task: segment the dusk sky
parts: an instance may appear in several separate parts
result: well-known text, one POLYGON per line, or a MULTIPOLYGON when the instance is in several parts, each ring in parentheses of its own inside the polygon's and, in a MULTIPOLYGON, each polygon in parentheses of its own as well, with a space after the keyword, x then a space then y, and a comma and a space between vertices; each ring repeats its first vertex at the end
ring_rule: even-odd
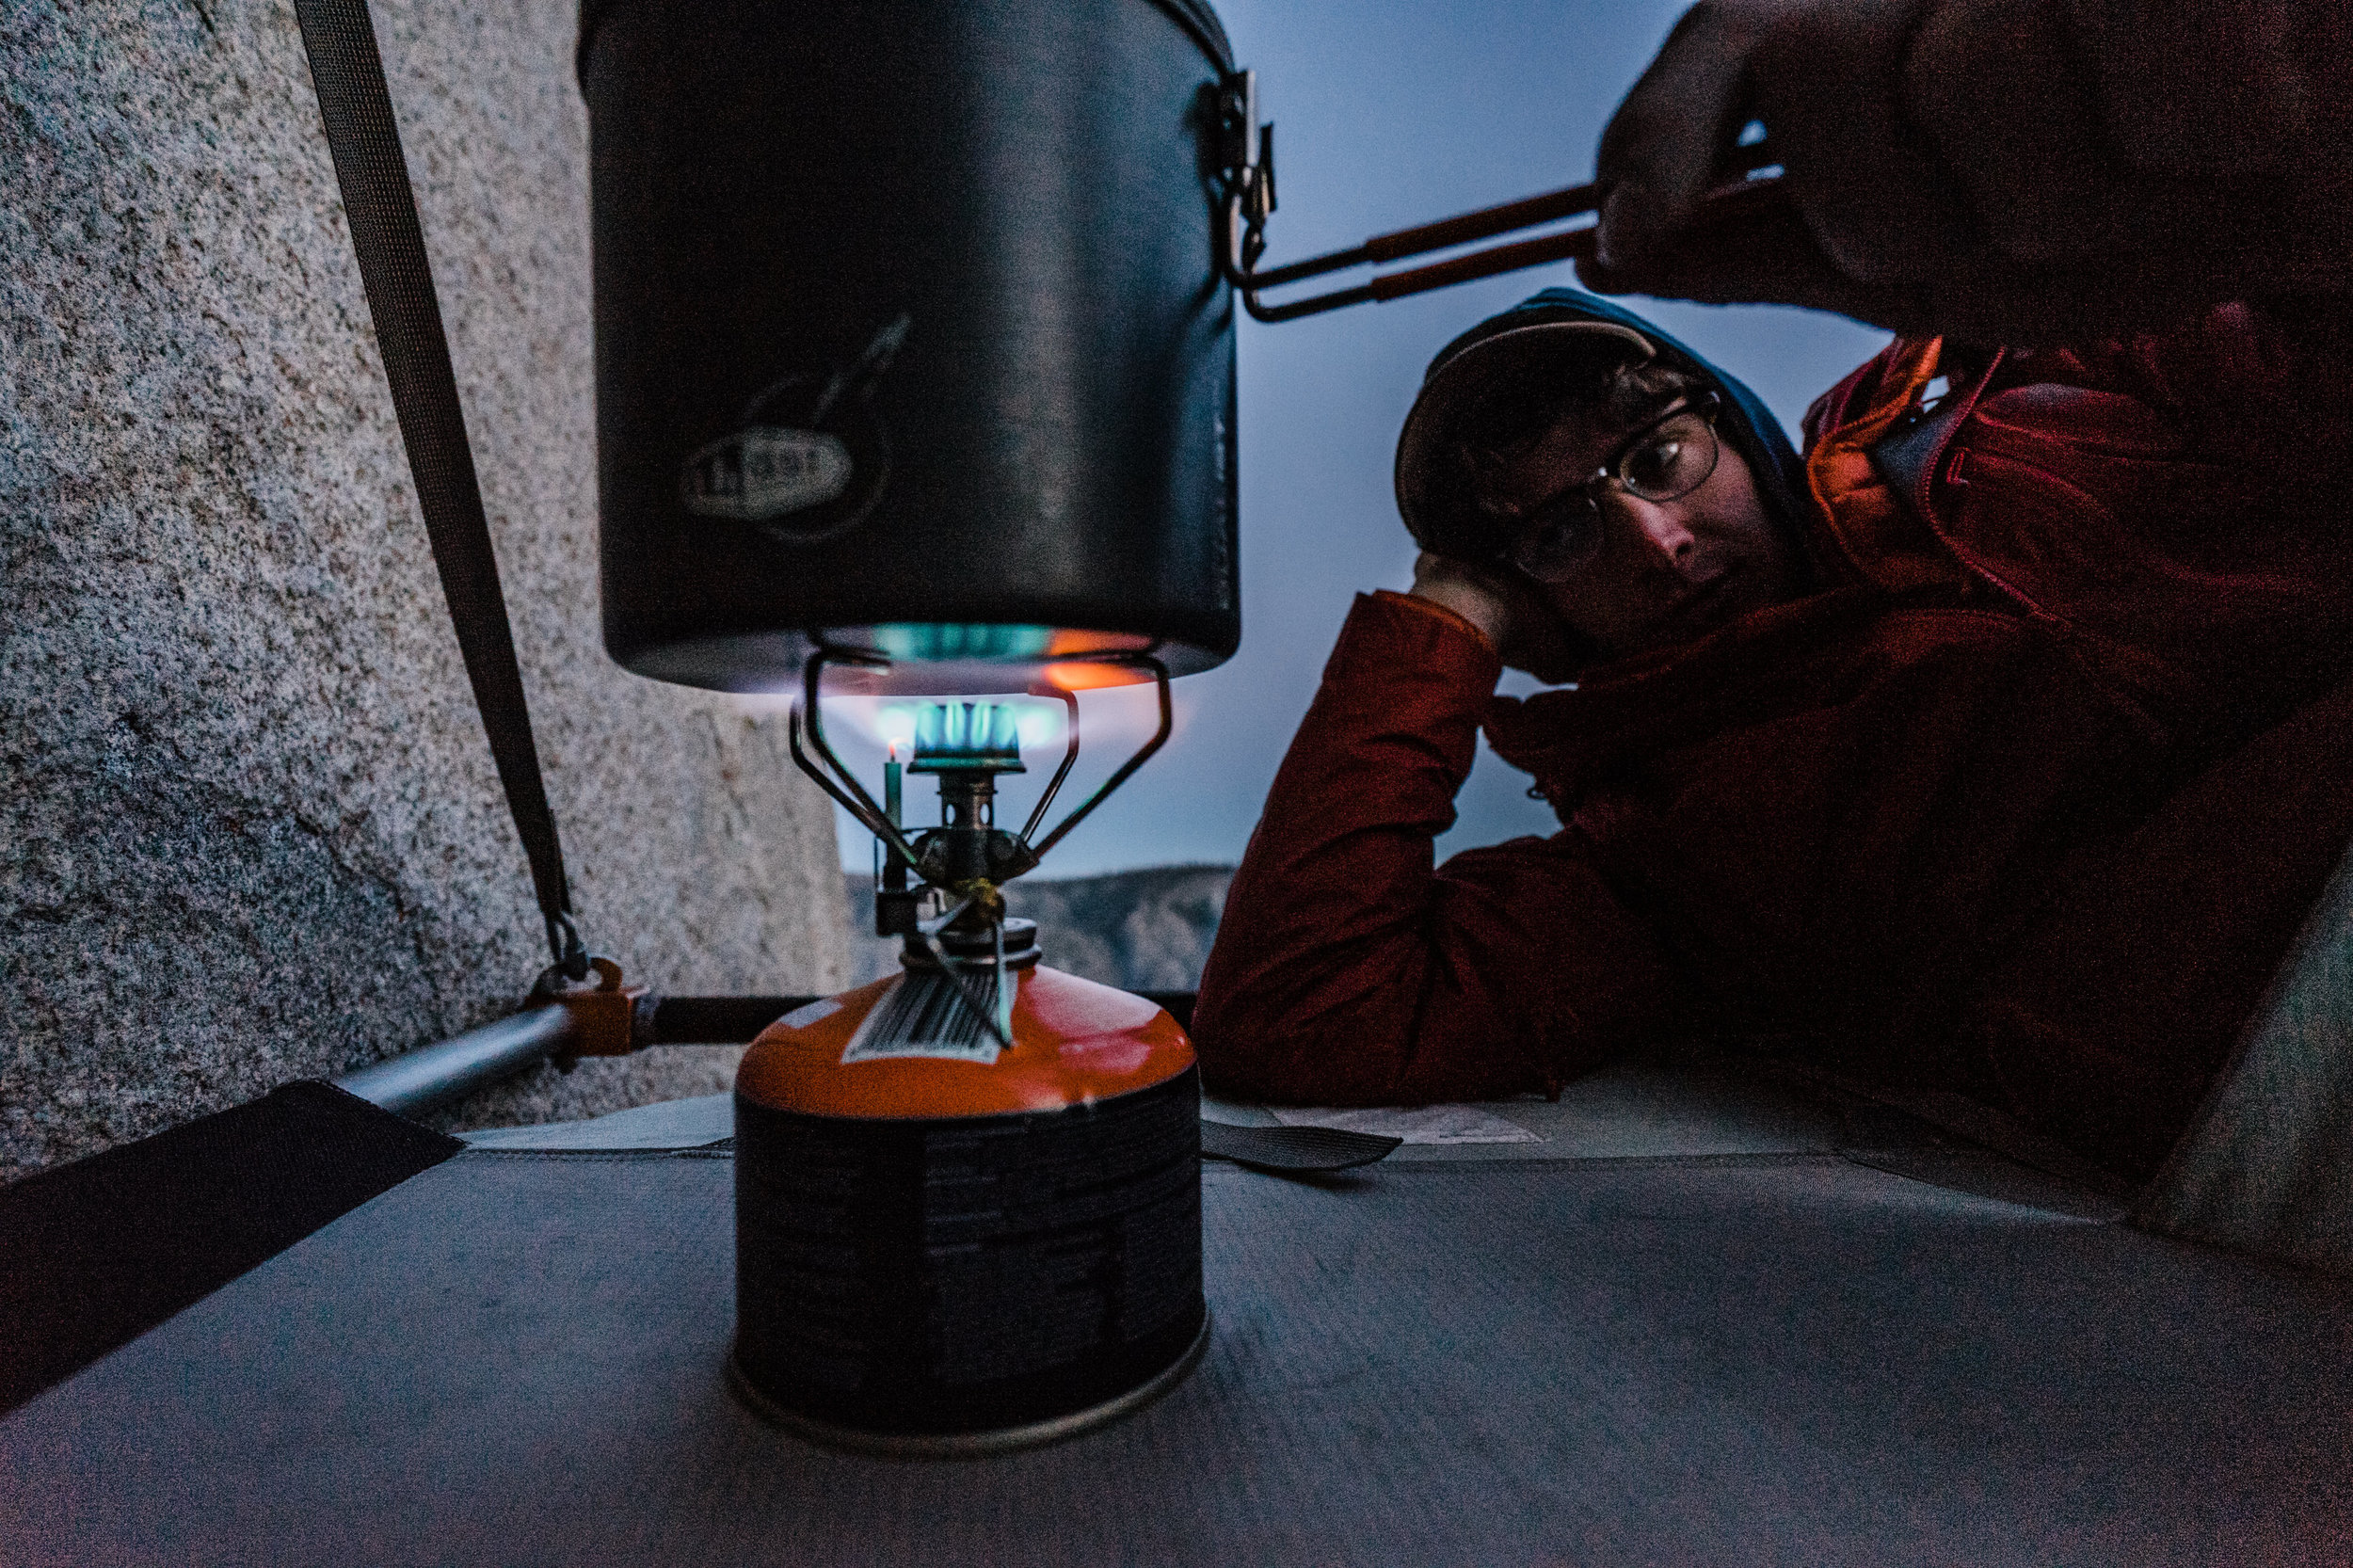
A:
MULTIPOLYGON (((1394 441, 1429 356, 1458 330, 1544 286, 1576 281, 1564 265, 1280 326, 1240 323, 1243 647, 1224 668, 1177 682, 1178 731, 1169 746, 1055 852, 1038 874, 1061 878, 1141 866, 1237 860, 1354 593, 1409 585, 1414 549, 1398 518, 1389 483, 1394 441)), ((1279 208, 1270 226, 1269 265, 1356 243, 1370 235, 1589 179, 1599 130, 1683 8, 1678 0, 1222 0, 1218 7, 1242 65, 1258 71, 1262 115, 1278 125, 1279 208)), ((1754 386, 1792 430, 1810 400, 1885 342, 1884 334, 1843 319, 1784 309, 1717 309, 1635 301, 1664 327, 1754 386)), ((1554 828, 1548 810, 1524 797, 1525 777, 1483 752, 1440 853, 1554 828)), ((1087 748, 1074 790, 1107 773, 1148 722, 1148 698, 1099 694, 1084 697, 1087 748)), ((866 868, 872 840, 844 815, 840 824, 844 866, 866 868)), ((1017 823, 1032 794, 1024 780, 1008 780, 1006 815, 1017 823)), ((935 820, 928 788, 909 791, 910 820, 935 820)), ((872 778, 880 752, 849 745, 872 778)), ((1032 781, 1047 773, 1051 752, 1032 751, 1032 781)), ((846 708, 835 729, 848 740, 858 717, 846 708)))

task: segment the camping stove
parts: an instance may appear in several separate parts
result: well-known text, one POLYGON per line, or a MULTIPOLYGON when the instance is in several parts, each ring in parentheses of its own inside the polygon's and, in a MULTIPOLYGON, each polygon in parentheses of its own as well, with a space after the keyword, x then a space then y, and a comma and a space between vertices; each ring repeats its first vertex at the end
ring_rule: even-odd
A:
POLYGON ((881 840, 876 930, 903 937, 902 973, 802 1008, 765 1031, 744 1057, 735 1090, 738 1320, 731 1367, 736 1387, 761 1413, 824 1441, 899 1453, 964 1454, 1055 1439, 1132 1410, 1182 1379, 1208 1338, 1201 1260, 1197 1067, 1185 1031, 1151 1001, 1042 966, 1032 921, 1006 918, 1002 893, 1167 740, 1172 715, 1167 670, 1145 656, 1095 662, 1089 682, 1155 680, 1160 721, 1155 736, 1051 833, 1033 837, 1079 754, 1079 702, 1070 690, 1038 688, 1066 702, 1069 739, 1061 763, 1019 832, 995 825, 996 779, 1024 771, 1013 707, 998 702, 936 702, 920 710, 908 771, 938 778, 941 824, 911 836, 902 822, 900 763, 888 763, 879 804, 824 741, 820 685, 827 664, 881 664, 876 655, 830 648, 810 656, 792 730, 794 760, 881 840))

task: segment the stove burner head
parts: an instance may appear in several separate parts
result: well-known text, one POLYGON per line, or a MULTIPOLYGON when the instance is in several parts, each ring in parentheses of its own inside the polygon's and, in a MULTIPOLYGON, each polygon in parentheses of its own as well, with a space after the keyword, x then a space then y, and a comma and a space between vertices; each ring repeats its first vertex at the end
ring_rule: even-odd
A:
POLYGON ((1019 750, 1018 711, 1010 703, 952 702, 926 704, 917 711, 913 758, 907 771, 925 774, 976 773, 1003 774, 1025 772, 1019 750))

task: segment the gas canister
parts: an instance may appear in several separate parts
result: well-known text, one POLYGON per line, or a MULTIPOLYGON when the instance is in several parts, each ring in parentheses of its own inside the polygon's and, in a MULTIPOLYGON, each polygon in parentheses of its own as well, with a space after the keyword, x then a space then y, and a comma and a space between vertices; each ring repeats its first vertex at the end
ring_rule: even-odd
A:
POLYGON ((908 1452, 976 1451, 1063 1436, 1141 1405, 1182 1377, 1207 1336, 1201 1262, 1197 1068, 1186 1032, 1153 1002, 1040 965, 1032 922, 1007 919, 999 934, 947 934, 945 969, 913 943, 903 973, 808 1006, 771 1026, 745 1054, 735 1088, 739 1315, 732 1365, 739 1388, 770 1416, 840 1444, 908 1452))

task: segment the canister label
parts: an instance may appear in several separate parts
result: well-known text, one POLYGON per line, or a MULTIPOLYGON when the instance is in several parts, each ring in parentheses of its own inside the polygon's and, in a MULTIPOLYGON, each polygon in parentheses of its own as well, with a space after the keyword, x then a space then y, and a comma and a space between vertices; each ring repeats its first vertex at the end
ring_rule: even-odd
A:
MULTIPOLYGON (((953 980, 936 972, 913 972, 901 975, 861 1022, 839 1058, 844 1065, 869 1061, 912 1058, 934 1058, 994 1064, 1001 1048, 983 1012, 953 980)), ((995 989, 997 982, 993 973, 975 983, 995 989)))
POLYGON ((1191 1068, 1167 1082, 1091 1105, 1009 1115, 901 1121, 802 1115, 737 1097, 738 1365, 771 1400, 820 1418, 885 1432, 978 1431, 1047 1418, 1111 1399, 1162 1370, 1188 1348, 1202 1320, 1197 1072, 1191 1068))

